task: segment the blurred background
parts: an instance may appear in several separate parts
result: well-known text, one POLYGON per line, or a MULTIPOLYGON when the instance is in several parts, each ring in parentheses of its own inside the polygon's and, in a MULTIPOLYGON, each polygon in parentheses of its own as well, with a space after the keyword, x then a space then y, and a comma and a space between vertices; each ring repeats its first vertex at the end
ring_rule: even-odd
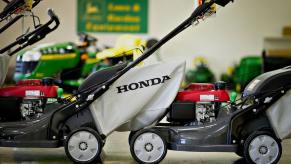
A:
MULTIPOLYGON (((213 17, 205 21, 195 28, 190 28, 175 38, 161 49, 161 56, 164 61, 187 60, 187 67, 191 67, 193 58, 198 56, 202 56, 206 58, 209 66, 212 70, 217 78, 220 77, 220 74, 226 71, 227 67, 239 62, 242 57, 249 55, 255 55, 260 56, 264 48, 264 39, 268 37, 282 37, 282 28, 291 24, 291 0, 285 0, 275 1, 273 0, 238 0, 225 8, 219 8, 217 14, 213 17)), ((170 0, 148 0, 148 29, 147 33, 141 34, 134 34, 146 38, 155 38, 160 39, 188 16, 190 15, 194 8, 194 4, 193 0, 170 0)), ((61 25, 56 31, 49 35, 38 44, 45 43, 52 43, 68 41, 74 42, 78 40, 77 31, 77 0, 44 0, 34 10, 36 14, 40 16, 43 21, 48 19, 45 11, 49 8, 53 8, 58 15, 61 21, 61 25)), ((98 45, 114 46, 117 39, 122 33, 89 33, 98 39, 98 45)), ((18 36, 21 32, 20 23, 1 36, 0 41, 1 46, 18 36)), ((1 3, 1 9, 5 3, 1 3)))

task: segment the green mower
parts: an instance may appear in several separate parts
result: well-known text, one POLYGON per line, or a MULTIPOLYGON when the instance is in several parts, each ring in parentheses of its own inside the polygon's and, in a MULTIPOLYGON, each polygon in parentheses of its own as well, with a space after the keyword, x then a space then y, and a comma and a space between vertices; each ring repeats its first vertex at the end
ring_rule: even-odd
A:
POLYGON ((215 77, 213 73, 210 69, 207 64, 207 60, 203 57, 195 57, 193 61, 194 68, 187 71, 185 77, 185 82, 184 86, 186 86, 191 83, 210 83, 215 81, 215 77))
POLYGON ((254 78, 263 73, 262 70, 262 58, 259 56, 248 56, 243 58, 242 58, 239 65, 235 65, 234 67, 229 67, 226 73, 223 73, 221 76, 221 80, 227 82, 228 84, 228 89, 238 92, 239 92, 243 91, 246 86, 247 86, 249 82, 253 80, 254 78))
POLYGON ((82 43, 81 45, 76 45, 75 43, 69 42, 53 44, 46 44, 40 45, 29 50, 22 51, 17 54, 16 67, 14 75, 14 79, 16 82, 20 80, 27 79, 41 79, 45 77, 53 77, 60 80, 57 83, 61 85, 67 91, 72 91, 74 88, 79 86, 81 79, 89 75, 94 67, 100 60, 97 59, 95 55, 99 51, 96 47, 94 51, 87 51, 91 47, 95 47, 97 40, 89 35, 81 33, 79 36, 82 43))
POLYGON ((43 44, 29 50, 19 52, 17 56, 16 67, 14 75, 14 80, 17 81, 25 79, 41 79, 45 77, 52 77, 56 79, 55 83, 62 87, 66 92, 73 93, 81 84, 86 77, 93 72, 101 70, 123 62, 129 62, 133 61, 146 45, 146 42, 139 37, 131 35, 123 35, 118 39, 114 48, 108 48, 101 51, 96 47, 97 39, 84 33, 80 33, 79 37, 82 44, 80 45, 71 42, 52 44, 43 44))

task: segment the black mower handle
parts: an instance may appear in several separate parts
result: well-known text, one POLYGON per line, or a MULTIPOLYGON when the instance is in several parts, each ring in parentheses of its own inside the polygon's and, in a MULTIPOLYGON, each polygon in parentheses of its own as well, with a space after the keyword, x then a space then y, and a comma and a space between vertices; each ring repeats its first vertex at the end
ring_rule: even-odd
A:
POLYGON ((216 0, 213 2, 219 5, 224 7, 225 6, 230 2, 233 2, 235 0, 216 0))
POLYGON ((57 16, 52 9, 48 9, 48 14, 51 18, 51 20, 49 21, 53 22, 54 21, 58 24, 59 24, 59 20, 57 16))
POLYGON ((28 38, 27 42, 31 45, 43 39, 46 35, 55 30, 59 26, 60 22, 57 16, 53 11, 54 10, 50 9, 48 10, 48 14, 50 17, 50 19, 46 24, 38 26, 38 27, 29 35, 33 37, 29 38, 28 38), (51 29, 50 25, 52 25, 55 21, 55 24, 51 29))
POLYGON ((216 3, 217 4, 223 6, 227 5, 231 0, 210 0, 210 1, 203 4, 196 8, 192 14, 189 17, 173 30, 160 40, 150 48, 145 51, 141 56, 132 62, 123 69, 116 73, 113 77, 101 84, 99 84, 93 85, 84 90, 79 91, 78 96, 83 98, 79 98, 77 104, 78 102, 78 107, 86 107, 100 96, 107 90, 109 89, 110 85, 111 85, 119 78, 131 69, 150 56, 157 50, 166 43, 174 37, 186 29, 194 23, 192 22, 194 22, 199 19, 199 17, 204 15, 205 14, 210 10, 212 5, 216 3), (89 96, 90 94, 91 100, 87 100, 87 96, 89 96))
POLYGON ((23 35, 17 38, 15 42, 12 43, 4 48, 0 50, 0 54, 1 54, 8 51, 12 48, 18 45, 20 46, 16 48, 16 49, 8 53, 10 54, 7 55, 11 56, 17 52, 23 49, 28 46, 29 46, 41 40, 46 37, 46 35, 58 28, 60 22, 57 16, 53 11, 54 10, 50 9, 48 11, 48 15, 50 16, 50 20, 46 23, 42 25, 40 25, 33 31, 29 33, 23 35), (53 25, 53 27, 49 27, 52 25, 53 25))
MULTIPOLYGON (((15 17, 2 27, 0 29, 0 33, 4 32, 7 29, 21 18, 24 16, 22 15, 18 15, 15 17)), ((12 9, 8 9, 7 6, 6 6, 4 10, 4 12, 3 10, 0 14, 0 22, 4 21, 6 17, 8 17, 10 15, 11 11, 13 8, 12 9)), ((32 8, 33 8, 39 4, 41 0, 34 0, 33 5, 32 3, 32 8)), ((11 1, 10 3, 8 2, 10 5, 10 7, 13 7, 14 4, 15 6, 14 2, 11 1)), ((4 1, 6 0, 2 0, 4 1)))
POLYGON ((140 57, 132 62, 124 68, 116 73, 113 77, 100 84, 94 84, 85 89, 79 90, 79 92, 62 100, 67 103, 63 108, 60 108, 53 113, 50 122, 50 127, 49 127, 51 131, 50 138, 53 136, 58 136, 59 132, 59 128, 62 123, 61 121, 56 121, 55 117, 60 116, 65 120, 71 116, 64 116, 62 113, 68 109, 75 108, 74 113, 78 113, 78 112, 87 108, 93 102, 108 90, 113 83, 123 75, 131 69, 150 56, 163 45, 181 32, 187 28, 192 25, 193 21, 197 20, 201 16, 209 11, 214 3, 217 2, 218 5, 226 5, 231 0, 211 0, 207 2, 199 7, 193 12, 191 16, 184 21, 178 26, 169 33, 150 48, 145 51, 140 57), (76 97, 76 101, 72 100, 76 97))

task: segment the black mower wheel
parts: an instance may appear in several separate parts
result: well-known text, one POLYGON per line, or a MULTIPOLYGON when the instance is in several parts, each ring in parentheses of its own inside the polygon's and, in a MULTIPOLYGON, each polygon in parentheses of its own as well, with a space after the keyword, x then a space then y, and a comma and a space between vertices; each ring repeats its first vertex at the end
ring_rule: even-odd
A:
POLYGON ((137 131, 132 131, 129 133, 128 140, 128 144, 130 145, 132 137, 133 137, 136 132, 137 131))
POLYGON ((243 146, 239 146, 236 152, 235 151, 236 155, 237 155, 243 158, 244 158, 244 150, 243 146))
POLYGON ((102 139, 96 131, 90 128, 81 128, 74 131, 67 137, 65 144, 65 150, 66 154, 70 160, 71 160, 75 163, 83 163, 81 164, 94 163, 100 159, 100 155, 103 145, 102 139))
POLYGON ((246 140, 244 144, 244 156, 247 162, 252 164, 256 163, 273 164, 277 163, 280 159, 281 158, 282 150, 281 141, 272 133, 268 131, 257 131, 253 133, 246 139, 246 140))
POLYGON ((130 143, 130 151, 132 156, 138 163, 145 164, 156 164, 161 162, 165 157, 167 153, 167 144, 163 137, 157 132, 151 129, 144 129, 146 130, 141 130, 136 132, 133 136, 130 143))

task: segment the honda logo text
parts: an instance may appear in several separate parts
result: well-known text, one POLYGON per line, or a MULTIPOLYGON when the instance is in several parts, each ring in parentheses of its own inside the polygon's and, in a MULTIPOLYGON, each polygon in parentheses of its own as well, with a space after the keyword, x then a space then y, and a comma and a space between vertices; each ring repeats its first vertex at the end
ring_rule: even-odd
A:
POLYGON ((163 76, 160 78, 155 78, 147 80, 134 83, 128 84, 129 85, 124 85, 116 87, 118 91, 118 93, 128 92, 129 91, 136 90, 141 88, 145 88, 156 85, 160 84, 165 83, 165 81, 172 79, 168 76, 163 76))

